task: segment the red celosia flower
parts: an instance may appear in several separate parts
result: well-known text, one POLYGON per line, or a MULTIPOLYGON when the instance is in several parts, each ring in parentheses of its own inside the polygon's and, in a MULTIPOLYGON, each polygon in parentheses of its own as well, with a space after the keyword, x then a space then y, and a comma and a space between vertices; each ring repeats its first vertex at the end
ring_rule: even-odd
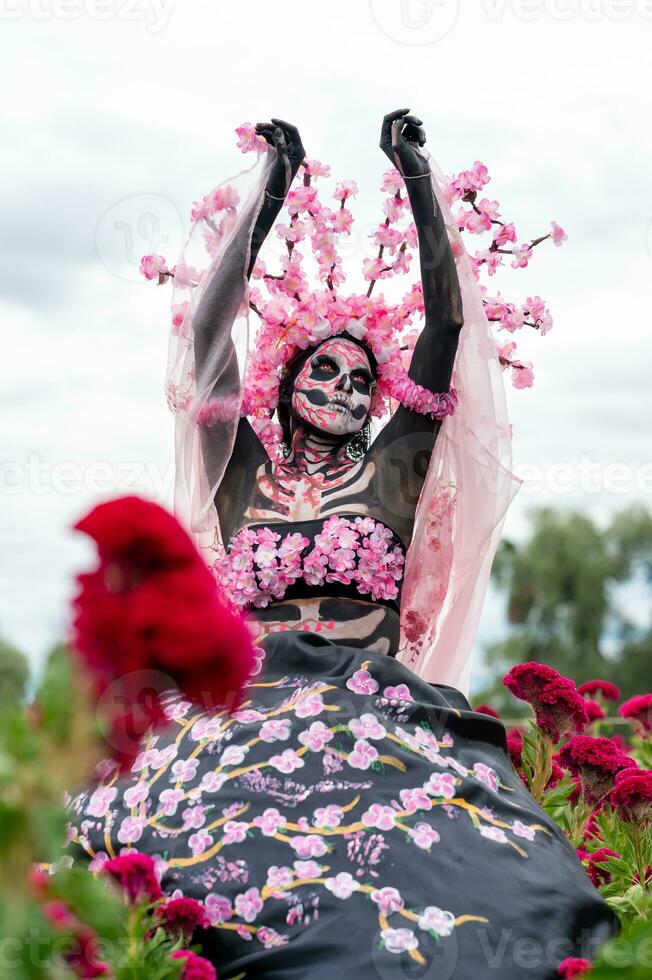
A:
POLYGON ((616 775, 615 785, 610 796, 612 805, 619 810, 623 819, 644 823, 648 821, 652 812, 652 770, 644 770, 631 768, 622 771, 616 775))
POLYGON ((585 682, 578 687, 578 691, 582 696, 600 694, 606 700, 611 700, 615 701, 619 699, 620 693, 618 686, 611 682, 605 680, 597 679, 585 682))
POLYGON ((185 960, 184 969, 182 975, 182 980, 217 980, 217 975, 215 969, 209 961, 188 950, 179 950, 172 954, 170 958, 185 960))
POLYGON ((518 699, 527 701, 533 709, 537 726, 556 743, 569 732, 581 733, 588 722, 584 700, 579 694, 573 682, 547 665, 534 662, 530 662, 514 666, 502 681, 518 699))
POLYGON ((496 719, 500 719, 500 714, 492 707, 486 704, 482 704, 474 708, 474 712, 485 714, 496 719))
POLYGON ((125 892, 130 903, 134 904, 142 899, 146 899, 151 902, 159 899, 162 895, 161 889, 155 873, 153 860, 150 856, 132 851, 108 860, 103 866, 102 871, 112 875, 118 882, 125 892))
POLYGON ((89 667, 100 692, 116 681, 120 689, 110 701, 127 705, 125 718, 113 719, 114 741, 125 754, 137 752, 139 738, 150 725, 159 723, 164 718, 157 695, 176 684, 190 697, 202 701, 207 709, 225 704, 236 705, 254 665, 254 649, 247 626, 221 602, 214 578, 178 520, 158 505, 135 497, 125 497, 97 506, 75 526, 97 542, 100 564, 97 571, 77 577, 80 590, 74 602, 75 645, 89 667))
POLYGON ((589 722, 591 722, 604 719, 606 716, 604 711, 598 702, 590 699, 585 699, 585 707, 589 722))
POLYGON ((582 785, 582 795, 586 803, 593 807, 607 796, 614 784, 615 773, 634 766, 633 761, 608 738, 596 738, 588 736, 575 736, 564 745, 559 754, 561 764, 573 774, 580 777, 582 785))
POLYGON ((606 862, 610 857, 620 858, 618 853, 606 847, 602 847, 588 855, 588 873, 594 885, 599 887, 610 882, 613 876, 606 869, 599 866, 600 864, 606 862))
POLYGON ((619 709, 619 715, 624 718, 629 718, 637 723, 642 734, 652 731, 652 694, 645 694, 635 696, 624 702, 619 709))
POLYGON ((109 972, 109 965, 99 960, 97 956, 99 948, 97 936, 88 929, 84 929, 74 937, 74 944, 72 949, 66 949, 61 956, 68 968, 77 976, 86 980, 102 976, 106 976, 109 972))
POLYGON ((202 904, 191 898, 181 897, 176 899, 170 899, 156 909, 156 916, 160 923, 167 932, 175 935, 182 934, 184 941, 189 941, 196 929, 210 927, 210 921, 202 904))
POLYGON ((551 773, 547 784, 547 788, 553 788, 563 779, 565 774, 556 757, 551 760, 551 773))
POLYGON ((514 728, 507 732, 507 748, 513 764, 514 768, 520 767, 523 745, 523 737, 521 729, 514 728))
POLYGON ((557 972, 559 976, 565 980, 571 980, 576 977, 584 976, 590 973, 592 969, 592 964, 589 960, 581 958, 568 957, 559 964, 557 972))

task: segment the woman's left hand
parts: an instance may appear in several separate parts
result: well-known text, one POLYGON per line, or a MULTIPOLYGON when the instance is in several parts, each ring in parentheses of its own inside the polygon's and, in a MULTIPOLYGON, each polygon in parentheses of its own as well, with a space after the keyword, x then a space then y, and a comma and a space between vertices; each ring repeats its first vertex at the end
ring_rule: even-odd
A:
POLYGON ((384 115, 379 146, 403 176, 414 177, 430 172, 430 167, 427 159, 421 152, 420 148, 425 145, 426 138, 421 119, 414 115, 409 114, 409 109, 399 109, 384 115))

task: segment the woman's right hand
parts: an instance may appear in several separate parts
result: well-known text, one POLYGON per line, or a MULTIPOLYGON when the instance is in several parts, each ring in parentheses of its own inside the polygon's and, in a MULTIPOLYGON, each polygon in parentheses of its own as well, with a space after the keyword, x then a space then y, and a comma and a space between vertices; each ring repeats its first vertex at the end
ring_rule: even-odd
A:
POLYGON ((275 197, 284 198, 288 192, 301 163, 305 156, 305 152, 298 129, 286 121, 273 117, 270 123, 257 123, 255 128, 257 133, 263 136, 269 145, 276 149, 276 158, 268 179, 267 188, 269 194, 275 197))

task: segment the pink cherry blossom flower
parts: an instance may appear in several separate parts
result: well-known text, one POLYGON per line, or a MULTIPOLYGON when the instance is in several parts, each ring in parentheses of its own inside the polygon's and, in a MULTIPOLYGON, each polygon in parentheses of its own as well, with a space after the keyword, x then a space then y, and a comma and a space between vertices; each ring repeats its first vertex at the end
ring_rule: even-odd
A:
POLYGON ((321 827, 334 828, 340 825, 344 816, 344 812, 341 807, 335 804, 330 804, 325 807, 315 808, 313 822, 316 827, 321 827))
POLYGON ((424 785, 424 789, 433 796, 448 799, 454 798, 456 794, 455 779, 450 773, 433 773, 424 785))
POLYGON ((264 722, 259 731, 259 738, 263 741, 269 743, 276 741, 282 741, 286 740, 290 737, 291 725, 290 721, 286 719, 281 720, 277 719, 272 719, 264 722))
POLYGON ((323 711, 325 706, 321 695, 317 694, 312 694, 306 697, 302 697, 297 703, 295 707, 295 713, 298 718, 305 718, 318 715, 323 711))
POLYGON ((515 269, 527 267, 532 256, 532 249, 527 243, 512 249, 513 259, 510 266, 515 269))
POLYGON ((224 829, 223 842, 225 845, 235 843, 241 843, 246 839, 248 827, 248 823, 230 820, 224 824, 224 829))
POLYGON ((370 897, 373 902, 378 905, 380 911, 383 915, 387 916, 404 908, 404 901, 397 889, 388 886, 373 890, 370 894, 370 897))
POLYGON ((218 774, 214 772, 208 772, 203 775, 199 788, 203 791, 211 793, 215 793, 219 791, 227 780, 227 774, 223 773, 218 774))
POLYGON ((294 836, 289 839, 289 844, 300 858, 320 857, 327 853, 328 848, 323 838, 318 835, 308 835, 306 836, 294 836))
POLYGON ((293 866, 298 877, 303 878, 316 878, 320 877, 322 870, 321 865, 313 860, 295 860, 293 866))
POLYGON ((339 899, 346 900, 350 898, 352 894, 360 888, 359 882, 354 879, 350 873, 346 872, 340 872, 334 877, 330 877, 325 880, 324 884, 326 888, 339 899))
POLYGON ((432 807, 432 802, 425 789, 421 787, 411 789, 404 789, 400 791, 400 798, 403 809, 409 813, 413 813, 420 810, 429 811, 432 807))
POLYGON ((333 198, 340 201, 344 201, 349 197, 353 197, 357 195, 358 191, 358 186, 355 180, 343 180, 337 183, 335 190, 333 194, 333 198))
POLYGON ((262 814, 255 817, 253 821, 254 825, 260 829, 264 836, 268 836, 272 837, 277 833, 279 829, 285 825, 286 821, 277 808, 267 808, 262 814))
POLYGON ((493 240, 497 247, 501 248, 509 244, 516 242, 517 238, 515 227, 513 223, 508 223, 500 225, 494 232, 493 240))
POLYGON ((169 271, 164 257, 160 255, 152 255, 144 255, 140 261, 139 270, 144 277, 148 280, 152 280, 159 277, 159 275, 168 273, 169 271))
POLYGON ((276 888, 286 887, 292 884, 293 878, 292 870, 286 866, 271 866, 268 870, 266 883, 267 887, 276 888))
POLYGON ((188 840, 188 844, 192 852, 193 856, 197 856, 201 854, 213 844, 214 838, 204 829, 199 829, 196 833, 189 836, 188 840))
POLYGON ((172 765, 170 777, 170 782, 188 782, 194 779, 196 774, 197 768, 199 764, 199 760, 195 759, 190 759, 186 760, 178 760, 172 765))
POLYGON ((286 749, 279 755, 275 755, 270 758, 269 764, 279 771, 288 774, 292 773, 296 769, 304 767, 304 760, 298 756, 295 750, 291 749, 286 749))
POLYGON ((424 822, 419 822, 408 832, 415 845, 425 850, 430 850, 433 843, 439 843, 441 839, 439 833, 428 824, 424 822))
POLYGON ((125 844, 136 843, 141 837, 146 821, 146 817, 133 817, 129 816, 124 818, 121 823, 117 836, 119 841, 125 844))
POLYGON ((508 838, 503 830, 494 826, 486 825, 481 825, 480 832, 483 837, 497 842, 504 843, 508 843, 508 838))
POLYGON ((524 824, 520 821, 516 820, 512 826, 512 831, 515 836, 522 837, 529 841, 534 841, 537 832, 531 827, 524 824))
POLYGON ((219 733, 221 725, 221 719, 218 717, 210 717, 206 716, 199 719, 195 722, 190 730, 189 736, 192 741, 197 741, 213 739, 219 733))
POLYGON ((244 759, 249 750, 248 746, 234 745, 228 745, 222 753, 221 761, 222 765, 239 765, 244 759))
POLYGON ((368 810, 361 815, 361 822, 368 827, 375 827, 382 830, 388 831, 394 828, 397 814, 393 807, 375 803, 370 806, 368 810))
POLYGON ((204 806, 192 806, 183 810, 182 814, 184 830, 201 828, 205 824, 206 818, 204 806))
POLYGON ((170 816, 176 813, 178 805, 183 799, 185 795, 183 789, 166 789, 161 792, 159 797, 159 801, 161 805, 160 813, 166 816, 170 816))
POLYGON ((380 934, 381 940, 385 948, 389 953, 398 954, 417 949, 419 944, 417 939, 413 931, 407 928, 391 929, 393 928, 387 928, 382 930, 380 934))
POLYGON ((368 770, 373 763, 378 759, 379 754, 376 748, 363 739, 359 739, 355 741, 354 749, 349 755, 347 760, 349 765, 353 768, 364 770, 368 770))
POLYGON ((551 236, 556 247, 560 247, 568 238, 566 233, 554 220, 551 224, 551 236))
POLYGON ((99 786, 92 794, 90 798, 85 812, 91 816, 99 818, 105 816, 108 812, 112 803, 115 799, 119 790, 115 787, 111 787, 99 786))
POLYGON ((249 724, 265 720, 265 715, 259 711, 252 709, 244 709, 233 712, 231 716, 233 719, 243 724, 249 724))
POLYGON ((360 669, 349 678, 346 683, 347 688, 357 694, 364 695, 371 695, 377 692, 379 688, 378 684, 371 676, 368 670, 364 669, 360 669))
POLYGON ((250 923, 254 921, 259 913, 263 909, 264 903, 260 895, 259 889, 253 887, 242 893, 237 895, 235 899, 235 913, 246 921, 245 922, 250 923))
POLYGON ((475 777, 489 787, 492 791, 496 792, 498 790, 499 780, 496 771, 482 762, 475 762, 473 770, 475 777))
POLYGON ((425 931, 433 931, 440 937, 445 937, 450 935, 453 931, 455 927, 455 916, 449 911, 445 911, 437 907, 431 906, 425 908, 418 922, 419 928, 425 931))
POLYGON ((299 734, 298 739, 301 744, 308 747, 315 752, 322 751, 327 744, 334 738, 334 734, 330 731, 324 723, 320 721, 314 721, 310 727, 299 734))
POLYGON ((384 697, 393 700, 412 701, 413 698, 407 684, 400 684, 395 686, 389 686, 384 688, 383 693, 384 697))
POLYGON ((520 389, 532 386, 534 379, 534 374, 531 362, 512 361, 511 365, 512 371, 512 383, 515 388, 520 389))
POLYGON ((386 730, 372 713, 366 713, 357 718, 349 720, 349 728, 356 739, 370 739, 375 740, 384 738, 386 734, 386 730))
POLYGON ((210 922, 212 926, 217 926, 231 918, 233 911, 229 899, 217 893, 212 892, 207 894, 204 900, 204 906, 210 922))

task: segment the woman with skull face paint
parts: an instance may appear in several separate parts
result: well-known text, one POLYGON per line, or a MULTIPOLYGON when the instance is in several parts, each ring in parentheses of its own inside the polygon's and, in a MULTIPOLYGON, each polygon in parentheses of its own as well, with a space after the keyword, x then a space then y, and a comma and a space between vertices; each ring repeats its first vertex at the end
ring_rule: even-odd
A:
MULTIPOLYGON (((217 482, 220 427, 202 433, 202 458, 210 486, 219 482, 216 498, 222 537, 229 545, 218 576, 233 602, 255 619, 264 659, 239 711, 197 716, 187 702, 170 702, 171 730, 137 760, 133 778, 111 785, 112 803, 99 814, 95 800, 77 800, 84 832, 79 841, 97 862, 127 846, 159 856, 163 889, 203 900, 212 928, 196 937, 224 980, 325 980, 333 975, 359 980, 427 976, 458 980, 552 980, 563 957, 589 955, 616 925, 557 826, 532 800, 511 765, 501 722, 471 710, 463 694, 451 686, 428 683, 396 660, 405 554, 413 536, 415 512, 441 421, 401 405, 371 445, 367 426, 378 371, 374 354, 352 334, 341 333, 302 353, 288 366, 281 386, 279 414, 287 450, 282 462, 273 464, 246 418, 240 420, 226 470, 217 482)), ((408 373, 412 381, 434 392, 448 392, 464 317, 456 265, 430 175, 421 120, 401 109, 384 117, 380 146, 403 176, 417 228, 425 318, 408 373)), ((234 236, 193 317, 194 355, 199 375, 218 361, 221 391, 237 390, 238 367, 228 331, 245 294, 245 281, 305 154, 297 129, 281 119, 256 127, 276 152, 262 197, 254 202, 248 234, 234 236)), ((417 617, 407 625, 416 634, 422 628, 417 617)))

